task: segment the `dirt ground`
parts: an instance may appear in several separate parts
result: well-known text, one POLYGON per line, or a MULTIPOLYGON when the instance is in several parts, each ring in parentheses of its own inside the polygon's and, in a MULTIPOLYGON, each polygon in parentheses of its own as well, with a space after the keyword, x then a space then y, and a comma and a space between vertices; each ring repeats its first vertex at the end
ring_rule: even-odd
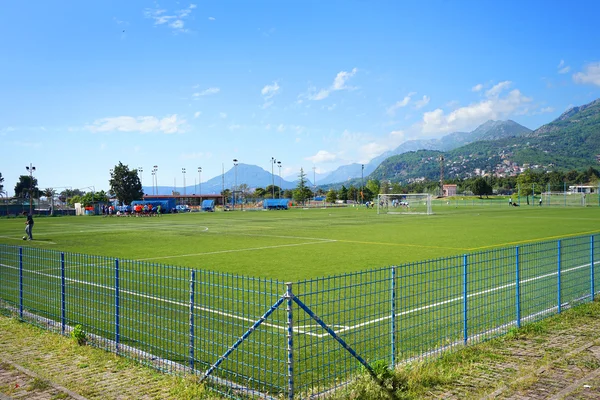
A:
MULTIPOLYGON (((432 389, 424 398, 431 399, 600 399, 600 304, 595 302, 574 313, 570 310, 554 318, 550 328, 499 342, 492 347, 495 357, 463 367, 465 373, 449 385, 432 389)), ((19 322, 12 318, 0 317, 0 400, 11 399, 171 399, 190 398, 169 390, 173 377, 165 376, 141 366, 136 366, 102 350, 74 345, 72 340, 19 322)))

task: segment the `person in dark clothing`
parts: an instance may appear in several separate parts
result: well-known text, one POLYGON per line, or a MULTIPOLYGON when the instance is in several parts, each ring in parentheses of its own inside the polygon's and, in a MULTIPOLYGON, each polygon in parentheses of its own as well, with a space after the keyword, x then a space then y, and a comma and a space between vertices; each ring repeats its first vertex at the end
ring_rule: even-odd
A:
POLYGON ((34 221, 32 215, 28 213, 27 217, 25 230, 28 237, 28 240, 33 240, 32 234, 32 230, 34 225, 34 221))

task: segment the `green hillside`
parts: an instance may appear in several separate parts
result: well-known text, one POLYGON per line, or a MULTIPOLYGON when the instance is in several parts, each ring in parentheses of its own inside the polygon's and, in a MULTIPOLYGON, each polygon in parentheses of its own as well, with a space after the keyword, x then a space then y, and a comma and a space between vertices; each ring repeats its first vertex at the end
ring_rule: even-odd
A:
POLYGON ((388 158, 371 174, 369 178, 406 182, 421 178, 436 180, 440 177, 439 156, 443 154, 445 159, 445 177, 450 178, 466 178, 474 175, 476 169, 493 170, 498 173, 510 174, 518 167, 528 164, 534 168, 545 170, 582 170, 597 165, 600 154, 600 98, 591 103, 568 110, 555 120, 523 136, 476 142, 445 152, 431 151, 419 151, 406 153, 388 158))

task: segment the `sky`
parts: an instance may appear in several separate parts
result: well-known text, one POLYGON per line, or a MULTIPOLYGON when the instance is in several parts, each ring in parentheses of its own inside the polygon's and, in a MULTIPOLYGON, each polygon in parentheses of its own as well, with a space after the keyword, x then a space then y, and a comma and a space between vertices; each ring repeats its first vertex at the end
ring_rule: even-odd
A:
POLYGON ((295 179, 301 170, 324 174, 349 163, 364 163, 410 139, 438 138, 454 131, 471 131, 486 120, 511 119, 533 130, 550 121, 572 106, 584 104, 600 97, 600 31, 596 17, 600 14, 600 2, 584 0, 575 5, 562 1, 371 1, 361 0, 151 1, 7 0, 0 2, 0 167, 4 188, 11 197, 20 175, 27 175, 26 166, 34 166, 39 188, 109 190, 110 169, 121 162, 131 169, 141 168, 142 185, 151 187, 154 176, 159 186, 182 186, 184 175, 188 188, 233 168, 233 159, 271 171, 271 158, 281 161, 281 176, 295 179))

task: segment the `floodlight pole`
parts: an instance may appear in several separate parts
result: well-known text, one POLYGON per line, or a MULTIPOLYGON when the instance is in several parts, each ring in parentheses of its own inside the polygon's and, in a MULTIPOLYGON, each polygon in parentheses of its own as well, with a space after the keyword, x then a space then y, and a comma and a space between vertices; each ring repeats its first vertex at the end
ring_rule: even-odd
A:
POLYGON ((37 168, 30 163, 30 165, 25 167, 28 172, 29 172, 30 178, 29 197, 29 214, 32 215, 32 198, 33 178, 33 173, 36 169, 37 168))
POLYGON ((237 159, 233 159, 234 167, 234 186, 232 196, 233 204, 233 208, 235 211, 235 205, 236 201, 235 197, 235 193, 237 189, 237 171, 238 161, 237 159))
POLYGON ((199 181, 199 189, 200 201, 202 204, 202 196, 201 181, 201 177, 202 167, 198 167, 199 181))
MULTIPOLYGON (((158 167, 159 166, 155 165, 153 167, 153 173, 155 181, 156 193, 157 196, 158 194, 158 179, 157 175, 158 167)), ((153 183, 153 195, 154 193, 154 181, 153 183)))
POLYGON ((361 164, 361 201, 361 205, 364 201, 364 193, 363 195, 364 187, 364 164, 361 164))
POLYGON ((282 165, 280 159, 277 163, 279 168, 279 176, 280 180, 279 191, 279 199, 281 199, 281 188, 282 183, 281 174, 281 169, 282 165))
POLYGON ((313 197, 315 200, 316 202, 316 168, 317 167, 313 166, 313 197))
POLYGON ((183 185, 184 197, 186 194, 186 182, 185 178, 186 174, 186 169, 184 168, 182 168, 183 180, 183 185))
POLYGON ((138 167, 137 171, 139 172, 140 178, 140 182, 143 188, 143 167, 138 167))
POLYGON ((272 196, 273 200, 275 198, 274 193, 275 195, 274 188, 274 174, 273 169, 275 162, 276 164, 276 160, 273 156, 271 159, 272 178, 272 196))

